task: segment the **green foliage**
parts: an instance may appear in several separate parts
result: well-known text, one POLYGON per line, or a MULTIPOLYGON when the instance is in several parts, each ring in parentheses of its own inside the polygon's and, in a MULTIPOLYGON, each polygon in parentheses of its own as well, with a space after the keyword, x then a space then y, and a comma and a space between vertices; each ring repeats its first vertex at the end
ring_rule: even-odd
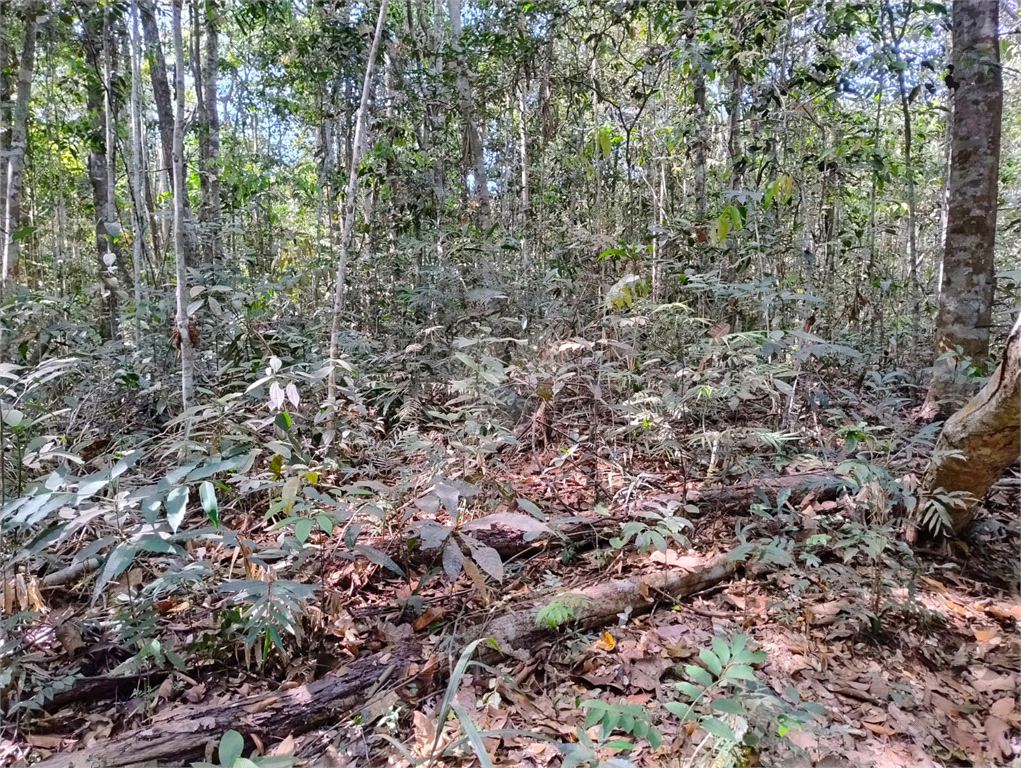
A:
MULTIPOLYGON (((619 536, 610 539, 610 544, 616 549, 621 549, 633 540, 635 548, 643 552, 653 548, 661 552, 665 553, 671 543, 684 548, 690 547, 690 541, 682 534, 685 529, 694 530, 689 520, 673 515, 680 504, 675 501, 665 505, 662 511, 652 510, 639 511, 635 514, 651 522, 629 521, 622 525, 619 536)), ((693 505, 686 505, 684 509, 690 514, 698 514, 698 509, 693 505)))
POLYGON ((754 667, 767 659, 764 651, 749 649, 747 636, 738 633, 730 638, 714 637, 710 646, 699 650, 699 664, 684 664, 683 672, 687 680, 676 683, 677 691, 689 702, 673 701, 664 702, 663 707, 683 721, 694 721, 715 739, 718 751, 725 752, 737 746, 755 749, 774 745, 782 739, 791 726, 804 724, 814 716, 824 714, 825 710, 812 702, 801 701, 796 689, 791 686, 781 699, 758 680, 754 667))
POLYGON ((296 760, 291 756, 253 756, 249 758, 243 757, 244 743, 244 737, 238 732, 234 730, 227 730, 221 738, 217 749, 218 764, 199 762, 191 763, 192 768, 214 768, 218 765, 224 768, 291 768, 296 760))
POLYGON ((552 628, 557 628, 575 619, 580 615, 581 611, 591 603, 591 598, 577 593, 565 593, 557 596, 537 611, 535 619, 536 625, 552 628))

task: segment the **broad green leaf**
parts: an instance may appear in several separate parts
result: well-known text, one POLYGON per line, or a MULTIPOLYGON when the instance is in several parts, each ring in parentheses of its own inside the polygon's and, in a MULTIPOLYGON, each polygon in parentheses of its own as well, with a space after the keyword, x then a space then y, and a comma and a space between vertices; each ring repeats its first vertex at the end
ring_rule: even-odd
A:
POLYGON ((103 569, 96 583, 92 600, 93 605, 97 601, 106 586, 111 580, 116 578, 130 565, 137 551, 135 546, 123 544, 119 544, 109 554, 103 569))
POLYGON ((732 699, 718 698, 711 701, 711 706, 718 711, 729 714, 740 715, 745 715, 744 707, 738 702, 732 699))
POLYGON ((685 673, 696 683, 704 687, 710 687, 713 683, 713 678, 711 674, 701 667, 694 665, 685 665, 685 673))
POLYGON ((715 677, 719 677, 722 672, 722 665, 720 660, 714 652, 706 648, 702 648, 699 653, 699 657, 709 670, 715 677))
POLYGON ((218 752, 219 760, 221 766, 233 767, 238 759, 242 754, 244 746, 244 740, 240 733, 234 730, 228 730, 223 735, 220 741, 218 752))
POLYGON ((219 526, 218 513, 218 505, 214 485, 208 481, 203 481, 199 488, 199 493, 201 505, 207 515, 214 525, 219 526))
POLYGON ((177 486, 171 490, 166 499, 167 520, 173 532, 177 532, 186 514, 186 509, 189 497, 189 486, 177 486))
POLYGON ((693 701, 698 700, 703 694, 703 689, 685 681, 680 681, 675 684, 678 690, 693 701))
POLYGON ((730 646, 728 644, 723 638, 717 637, 712 637, 711 644, 716 655, 723 664, 729 663, 731 658, 730 646))
POLYGON ((455 540, 448 540, 443 550, 442 561, 443 569, 450 581, 456 581, 461 572, 463 563, 463 553, 455 540))
POLYGON ((294 531, 296 539, 301 543, 304 544, 310 536, 314 523, 314 521, 310 518, 300 518, 294 522, 294 531))
POLYGON ((750 681, 756 679, 755 672, 750 666, 740 664, 736 664, 728 667, 722 679, 731 680, 745 680, 750 681))
POLYGON ((370 561, 386 568, 399 576, 404 576, 402 569, 386 554, 376 549, 363 545, 355 545, 352 550, 364 556, 370 561))
POLYGON ((139 539, 137 543, 138 547, 149 552, 173 554, 182 554, 183 550, 173 543, 161 538, 155 534, 147 534, 139 539))
POLYGON ((709 716, 702 719, 700 723, 701 727, 711 734, 721 739, 726 740, 735 744, 738 740, 730 727, 720 719, 709 716))

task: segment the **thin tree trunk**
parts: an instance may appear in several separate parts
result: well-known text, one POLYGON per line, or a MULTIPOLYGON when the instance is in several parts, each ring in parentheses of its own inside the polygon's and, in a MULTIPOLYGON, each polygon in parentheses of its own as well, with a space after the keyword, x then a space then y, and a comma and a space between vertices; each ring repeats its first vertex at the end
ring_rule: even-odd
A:
POLYGON ((200 149, 200 177, 203 199, 201 219, 206 237, 203 245, 204 261, 216 267, 222 254, 218 168, 220 148, 220 135, 217 103, 218 53, 218 10, 216 0, 204 0, 204 38, 201 56, 196 55, 196 61, 201 60, 201 111, 199 131, 200 149))
MULTIPOLYGON (((140 0, 138 4, 140 13, 145 43, 149 58, 150 76, 157 116, 164 166, 161 170, 166 173, 167 186, 172 188, 172 165, 175 122, 173 99, 167 74, 167 66, 160 39, 159 28, 152 0, 140 0)), ((192 265, 197 257, 198 249, 193 217, 189 200, 184 198, 185 234, 185 256, 188 265, 192 265)))
POLYGON ((960 84, 955 93, 951 170, 948 193, 947 228, 937 325, 936 350, 939 356, 922 413, 928 416, 951 409, 968 396, 970 380, 957 369, 957 347, 976 364, 983 365, 988 351, 994 289, 994 257, 1003 94, 998 35, 998 3, 955 0, 953 8, 954 77, 960 84))
POLYGON ((4 200, 2 265, 0 269, 0 298, 2 298, 7 282, 16 274, 18 257, 18 241, 14 238, 21 220, 21 196, 24 166, 27 147, 27 123, 34 65, 37 22, 40 6, 36 3, 26 4, 23 17, 24 37, 19 65, 15 106, 11 125, 4 200))
POLYGON ((348 182, 344 201, 334 293, 334 301, 329 344, 330 372, 328 382, 328 402, 334 406, 336 401, 336 388, 335 365, 339 344, 339 333, 344 307, 348 255, 353 237, 358 169, 360 163, 367 120, 368 104, 372 74, 384 24, 388 0, 381 0, 373 41, 368 56, 358 112, 356 116, 348 174, 348 182))
POLYGON ((141 262, 143 245, 147 223, 144 195, 141 108, 140 36, 137 3, 131 6, 130 56, 131 60, 131 133, 132 149, 130 175, 133 191, 135 222, 133 242, 134 314, 134 338, 136 351, 141 349, 141 320, 142 304, 141 281, 141 262))
POLYGON ((185 227, 185 187, 183 153, 185 110, 185 95, 184 54, 182 27, 182 0, 173 0, 173 31, 175 58, 176 118, 174 122, 172 155, 173 181, 175 261, 177 282, 176 287, 176 336, 179 340, 181 359, 182 408, 186 409, 193 403, 195 354, 192 343, 187 312, 188 299, 185 227))
POLYGON ((528 163, 527 138, 527 123, 526 102, 527 88, 526 83, 523 79, 519 87, 518 99, 519 123, 519 134, 518 139, 519 143, 520 163, 521 193, 522 216, 527 218, 529 206, 528 163))
POLYGON ((83 26, 83 43, 90 70, 87 83, 87 108, 92 120, 91 147, 87 163, 94 207, 95 229, 98 279, 106 316, 101 327, 102 337, 116 340, 119 335, 118 300, 118 286, 115 276, 119 249, 114 237, 118 234, 117 219, 110 182, 107 145, 108 129, 107 105, 108 97, 105 81, 104 51, 107 45, 103 39, 109 30, 105 17, 107 9, 98 5, 91 8, 83 26))
POLYGON ((694 189, 696 224, 703 233, 708 210, 707 193, 707 159, 708 143, 707 132, 706 89, 705 74, 701 66, 697 66, 693 76, 693 96, 695 107, 695 121, 692 151, 694 158, 694 189))
POLYGON ((448 0, 448 10, 450 19, 452 43, 455 51, 456 80, 457 96, 464 126, 466 157, 470 160, 474 182, 474 195, 477 200, 482 228, 487 229, 489 225, 490 207, 487 170, 485 161, 482 135, 473 115, 470 87, 467 74, 467 69, 461 44, 462 31, 461 18, 461 0, 448 0))
MULTIPOLYGON (((912 157, 912 125, 909 96, 905 80, 905 66, 900 66, 897 70, 898 89, 903 121, 903 145, 904 163, 907 183, 908 211, 907 255, 912 298, 912 341, 916 346, 919 340, 919 328, 921 305, 921 292, 918 275, 918 265, 916 235, 916 195, 912 157)), ((885 6, 889 27, 889 32, 896 61, 902 62, 900 47, 903 36, 903 31, 898 35, 895 26, 893 11, 890 6, 885 6)))

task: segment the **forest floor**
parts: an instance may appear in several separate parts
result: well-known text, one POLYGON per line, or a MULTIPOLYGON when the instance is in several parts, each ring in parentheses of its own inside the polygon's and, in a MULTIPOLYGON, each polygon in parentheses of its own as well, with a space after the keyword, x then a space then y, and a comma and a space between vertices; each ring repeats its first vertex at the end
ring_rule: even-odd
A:
MULTIPOLYGON (((312 728, 291 722, 241 730, 256 755, 293 756, 296 765, 558 766, 564 762, 564 744, 580 744, 575 764, 678 766, 770 765, 903 767, 1016 764, 1021 745, 1017 700, 1021 662, 1019 576, 1021 479, 1014 470, 994 487, 967 540, 950 551, 908 550, 893 519, 886 519, 880 484, 844 473, 836 494, 806 487, 762 493, 750 501, 712 495, 724 484, 688 479, 684 468, 645 456, 622 464, 591 451, 587 459, 564 461, 564 447, 550 444, 510 455, 470 475, 474 484, 504 512, 520 497, 545 509, 548 527, 587 525, 595 536, 541 537, 504 557, 502 583, 487 582, 469 567, 453 582, 424 576, 430 563, 394 556, 412 576, 402 580, 376 563, 339 557, 324 533, 311 534, 315 552, 299 571, 317 593, 288 659, 273 651, 261 662, 222 641, 224 598, 215 592, 157 602, 159 635, 166 647, 192 649, 183 671, 166 664, 135 668, 131 686, 81 683, 123 673, 126 655, 101 627, 111 609, 89 605, 90 577, 27 595, 39 610, 19 663, 51 686, 39 710, 0 730, 0 765, 60 765, 61 754, 172 722, 199 721, 211 709, 240 701, 251 717, 318 680, 347 675, 367 656, 384 659, 403 644, 414 643, 414 661, 385 674, 312 728), (609 609, 610 621, 577 621, 585 606, 531 635, 526 646, 486 655, 487 664, 450 671, 465 642, 484 637, 496 618, 554 603, 557 596, 628 580, 637 583, 643 605, 609 609), (736 550, 735 569, 689 596, 650 592, 650 575, 696 571, 736 550), (763 653, 752 678, 731 680, 714 665, 731 666, 743 652, 738 636, 763 653), (663 520, 664 510, 678 510, 692 528, 633 546, 663 520), (706 690, 704 700, 682 713, 683 695, 693 681, 706 690), (743 743, 737 748, 716 729, 721 720, 743 743), (823 714, 807 715, 800 702, 814 702, 823 714), (421 598, 418 616, 406 610, 411 598, 421 598)), ((270 544, 278 534, 264 519, 265 506, 236 510, 228 523, 254 540, 270 544)), ((198 553, 230 573, 239 568, 237 550, 225 546, 198 553)), ((115 582, 114 593, 155 577, 142 559, 115 582)), ((402 533, 377 529, 380 547, 394 553, 402 533)), ((407 506, 416 515, 450 523, 442 508, 407 506)), ((743 487, 768 489, 774 478, 764 471, 743 487)), ((837 462, 800 468, 837 477, 837 462)), ((925 461, 917 456, 898 470, 919 474, 925 461)), ((799 465, 791 461, 776 476, 793 474, 799 465)))

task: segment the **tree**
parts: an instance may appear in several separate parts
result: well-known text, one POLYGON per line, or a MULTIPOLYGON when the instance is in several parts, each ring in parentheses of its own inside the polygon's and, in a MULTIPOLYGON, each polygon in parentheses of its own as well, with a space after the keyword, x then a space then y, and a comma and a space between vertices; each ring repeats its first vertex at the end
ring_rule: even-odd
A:
POLYGON ((477 199, 482 229, 488 228, 489 216, 489 185, 482 136, 475 118, 462 41, 461 0, 448 0, 448 9, 455 60, 457 104, 462 118, 464 136, 465 156, 470 160, 474 195, 477 199))
POLYGON ((217 103, 219 12, 217 0, 205 0, 201 14, 203 43, 201 55, 195 54, 197 113, 199 148, 199 170, 202 198, 200 217, 203 233, 203 261, 210 265, 217 265, 222 253, 222 241, 220 229, 220 210, 218 168, 220 149, 220 125, 217 103))
POLYGON ((91 120, 87 166, 93 200, 97 274, 106 317, 100 327, 104 338, 117 339, 119 335, 118 298, 120 287, 117 276, 120 257, 118 239, 120 233, 112 174, 112 138, 113 104, 108 57, 110 27, 107 15, 110 11, 103 5, 97 4, 88 8, 83 25, 83 45, 90 68, 87 80, 87 105, 91 120))
POLYGON ((174 124, 172 153, 176 290, 175 338, 179 345, 181 360, 181 383, 182 407, 186 409, 191 405, 194 393, 195 355, 193 332, 194 326, 188 312, 189 296, 187 282, 187 259, 185 229, 187 225, 185 208, 186 192, 184 172, 184 126, 186 121, 185 100, 185 69, 182 27, 182 0, 173 0, 173 18, 172 23, 175 57, 176 118, 174 124))
MULTIPOLYGON (((139 6, 145 43, 148 52, 150 76, 157 116, 164 165, 163 170, 169 175, 173 187, 173 174, 172 165, 174 134, 176 123, 173 98, 167 74, 167 66, 160 38, 155 8, 152 0, 140 0, 139 6)), ((183 199, 185 223, 185 251, 187 262, 190 266, 194 261, 198 250, 190 202, 187 198, 183 199)))
POLYGON ((1003 94, 998 35, 998 3, 955 0, 953 8, 953 66, 947 81, 956 83, 946 238, 936 336, 937 361, 923 411, 929 416, 951 409, 967 396, 969 382, 959 369, 957 351, 981 367, 988 352, 994 288, 994 247, 996 235, 998 175, 1000 153, 1003 94))
MULTIPOLYGON (((355 125, 343 211, 341 237, 335 277, 333 310, 330 328, 329 359, 335 361, 338 353, 340 328, 345 304, 344 297, 347 285, 348 258, 352 242, 355 222, 355 199, 357 191, 358 169, 362 157, 367 118, 369 95, 374 64, 384 25, 388 0, 381 0, 373 38, 366 62, 365 73, 355 125)), ((330 404, 336 406, 336 386, 335 367, 331 364, 328 387, 327 399, 330 404)))
POLYGON ((35 57, 37 18, 41 11, 41 5, 36 2, 27 2, 22 15, 24 28, 23 41, 19 63, 15 106, 7 151, 6 175, 2 227, 3 240, 2 263, 0 267, 0 298, 2 298, 8 280, 16 273, 18 257, 18 240, 21 236, 18 231, 21 225, 21 201, 22 181, 27 149, 27 125, 35 57))
POLYGON ((958 535, 964 532, 989 488, 1021 455, 1021 315, 1019 315, 1006 345, 1003 360, 983 389, 948 419, 938 439, 924 482, 928 505, 923 508, 922 521, 932 531, 938 533, 949 531, 958 535))

